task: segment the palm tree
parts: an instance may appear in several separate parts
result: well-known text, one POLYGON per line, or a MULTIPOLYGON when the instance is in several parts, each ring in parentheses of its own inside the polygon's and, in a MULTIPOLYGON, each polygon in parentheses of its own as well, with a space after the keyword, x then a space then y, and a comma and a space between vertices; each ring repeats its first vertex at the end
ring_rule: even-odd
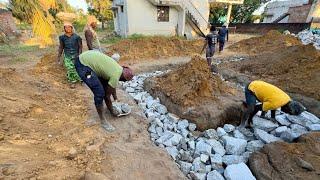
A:
POLYGON ((54 20, 52 16, 49 12, 50 7, 51 8, 55 8, 57 4, 56 0, 10 0, 9 3, 9 7, 16 18, 22 21, 27 22, 32 24, 33 32, 35 37, 40 39, 40 45, 44 46, 48 45, 52 45, 53 43, 52 35, 56 32, 55 26, 53 23, 54 20))

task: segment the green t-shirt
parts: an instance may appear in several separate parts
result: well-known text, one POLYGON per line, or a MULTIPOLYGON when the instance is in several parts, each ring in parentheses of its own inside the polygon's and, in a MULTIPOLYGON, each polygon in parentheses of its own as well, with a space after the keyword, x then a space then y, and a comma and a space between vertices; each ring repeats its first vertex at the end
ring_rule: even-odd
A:
POLYGON ((111 87, 116 88, 118 84, 120 77, 122 73, 123 69, 117 62, 110 57, 96 50, 91 50, 83 53, 79 56, 80 62, 84 65, 90 67, 97 75, 98 76, 104 79, 108 80, 108 83, 111 87))

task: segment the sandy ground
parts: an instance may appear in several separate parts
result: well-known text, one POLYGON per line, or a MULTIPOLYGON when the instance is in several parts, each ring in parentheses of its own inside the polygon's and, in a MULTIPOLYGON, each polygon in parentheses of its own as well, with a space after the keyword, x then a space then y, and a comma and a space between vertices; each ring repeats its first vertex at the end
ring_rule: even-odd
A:
MULTIPOLYGON (((56 49, 52 48, 44 50, 34 49, 27 51, 21 51, 13 49, 11 54, 0 54, 0 109, 0 166, 0 179, 79 179, 85 177, 89 179, 185 179, 185 177, 174 163, 164 149, 157 148, 150 140, 147 130, 148 122, 146 118, 142 116, 142 112, 138 107, 122 90, 118 90, 120 101, 129 103, 134 111, 130 116, 119 118, 107 117, 116 128, 114 133, 107 133, 97 125, 89 126, 93 119, 97 119, 91 93, 87 87, 79 84, 75 87, 71 87, 65 80, 63 68, 58 66, 53 55, 48 55, 40 61, 41 57, 49 53, 55 53, 56 49), (24 61, 13 61, 18 57, 24 57, 24 61)), ((179 57, 164 59, 152 59, 130 62, 136 73, 170 68, 188 61, 190 57, 179 57)), ((247 38, 247 36, 234 36, 233 41, 247 38)))

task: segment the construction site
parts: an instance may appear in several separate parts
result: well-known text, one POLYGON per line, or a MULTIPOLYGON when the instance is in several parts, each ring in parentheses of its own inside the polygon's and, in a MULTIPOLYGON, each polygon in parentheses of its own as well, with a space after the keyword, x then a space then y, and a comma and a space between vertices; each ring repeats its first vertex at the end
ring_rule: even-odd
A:
MULTIPOLYGON (((51 41, 30 37, 32 29, 22 30, 9 10, 0 11, 0 22, 7 26, 1 26, 0 57, 0 179, 29 179, 35 180, 54 179, 115 180, 157 179, 230 180, 264 180, 277 179, 320 180, 320 20, 320 1, 311 1, 289 4, 285 12, 271 13, 272 9, 278 9, 276 1, 263 1, 258 8, 265 8, 264 12, 268 12, 264 21, 277 21, 272 23, 258 24, 232 23, 232 8, 241 7, 247 1, 207 1, 203 3, 193 0, 177 1, 136 0, 135 8, 151 8, 148 10, 130 11, 133 1, 127 0, 110 1, 113 14, 114 29, 108 33, 104 30, 96 31, 101 53, 109 57, 120 56, 116 63, 124 67, 130 67, 135 75, 128 81, 120 82, 116 88, 117 98, 113 97, 111 104, 125 104, 128 109, 126 114, 117 118, 104 106, 104 114, 107 120, 114 128, 113 132, 106 130, 99 122, 100 115, 95 105, 96 95, 86 81, 71 84, 66 77, 66 66, 57 63, 59 41, 61 46, 61 40, 58 36, 51 41), (287 113, 280 107, 275 110, 275 119, 269 111, 264 117, 262 110, 253 115, 252 122, 247 126, 241 127, 242 119, 246 112, 245 105, 249 84, 257 80, 267 82, 281 89, 293 100, 300 102, 305 109, 298 116, 287 113), (210 29, 209 22, 210 6, 223 7, 229 32, 223 51, 218 52, 218 44, 209 67, 206 52, 202 51, 210 29), (157 12, 158 23, 177 15, 166 24, 157 25, 146 17, 144 23, 140 23, 142 17, 152 12, 157 12), (305 9, 304 17, 297 18, 295 10, 300 13, 305 9), (160 15, 169 11, 170 16, 160 15), (302 22, 291 22, 296 18, 302 22)), ((87 43, 86 31, 78 30, 77 34, 82 38, 83 52, 92 51, 87 43)), ((227 25, 216 23, 218 31, 227 25)), ((61 29, 59 36, 66 30, 66 22, 61 29)), ((286 6, 280 1, 279 7, 286 6)))

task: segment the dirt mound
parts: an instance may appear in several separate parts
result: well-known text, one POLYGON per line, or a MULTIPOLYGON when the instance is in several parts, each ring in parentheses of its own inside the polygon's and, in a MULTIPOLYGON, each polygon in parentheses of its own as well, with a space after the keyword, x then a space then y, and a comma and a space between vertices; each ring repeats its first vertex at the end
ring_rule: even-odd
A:
POLYGON ((121 54, 121 61, 131 60, 152 59, 168 57, 181 56, 187 56, 191 55, 195 53, 200 53, 201 49, 203 45, 203 41, 199 40, 186 40, 176 37, 168 37, 157 36, 153 37, 144 37, 136 39, 128 39, 122 40, 109 48, 110 50, 110 54, 117 53, 121 54))
POLYGON ((311 133, 303 136, 298 139, 296 143, 291 144, 283 142, 278 142, 266 145, 265 145, 263 149, 258 152, 253 153, 250 157, 249 162, 250 167, 252 171, 256 178, 261 180, 278 179, 295 179, 314 180, 319 179, 320 165, 320 133, 318 132, 316 133, 311 133))
POLYGON ((145 82, 145 89, 155 97, 158 97, 163 104, 167 107, 170 112, 173 112, 182 118, 188 119, 197 124, 198 129, 203 130, 211 128, 216 128, 226 123, 233 123, 237 124, 240 118, 240 110, 239 101, 242 94, 234 87, 230 86, 221 80, 221 78, 212 74, 209 70, 206 60, 198 56, 194 56, 191 61, 164 75, 159 77, 148 79, 145 82))
POLYGON ((252 79, 262 79, 271 82, 280 87, 288 92, 294 93, 298 93, 315 99, 320 100, 320 93, 319 95, 320 87, 320 53, 312 46, 297 45, 293 46, 276 50, 272 53, 267 53, 250 57, 249 60, 239 62, 235 62, 225 65, 228 67, 252 77, 252 79))
POLYGON ((229 49, 233 51, 251 54, 255 54, 264 52, 268 51, 272 51, 296 45, 301 45, 301 42, 296 38, 290 35, 286 35, 282 34, 279 31, 273 30, 271 31, 270 31, 266 34, 260 37, 255 37, 248 39, 240 41, 230 46, 229 49))
POLYGON ((226 90, 222 83, 222 80, 217 76, 213 76, 209 69, 206 61, 199 56, 194 56, 189 63, 183 65, 177 69, 170 72, 156 79, 158 83, 158 87, 160 87, 162 92, 166 94, 172 101, 172 102, 182 106, 191 106, 196 105, 203 102, 203 101, 214 100, 216 95, 226 90))
POLYGON ((56 81, 60 81, 66 83, 66 71, 63 66, 58 64, 56 60, 56 55, 52 53, 53 54, 48 54, 44 55, 41 59, 32 70, 33 75, 47 77, 47 79, 50 79, 56 81))

